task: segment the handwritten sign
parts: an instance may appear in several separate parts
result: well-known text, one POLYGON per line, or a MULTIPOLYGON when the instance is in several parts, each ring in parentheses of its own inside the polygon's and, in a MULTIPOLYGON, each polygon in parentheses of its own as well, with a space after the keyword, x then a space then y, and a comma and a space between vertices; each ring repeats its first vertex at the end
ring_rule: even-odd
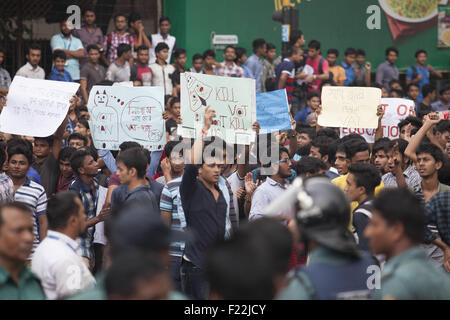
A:
POLYGON ((0 116, 0 131, 7 133, 21 135, 39 137, 46 137, 52 135, 65 119, 70 105, 70 100, 78 89, 79 83, 64 82, 36 79, 32 79, 16 76, 12 81, 7 98, 7 102, 0 116))
MULTIPOLYGON (((381 121, 383 133, 383 137, 387 137, 392 140, 399 138, 400 130, 398 127, 398 123, 403 119, 409 116, 415 116, 415 106, 414 101, 406 99, 392 98, 384 98, 380 100, 385 113, 381 121)), ((373 143, 375 137, 376 129, 354 128, 341 128, 340 131, 341 137, 354 133, 362 135, 368 143, 373 143)))
POLYGON ((376 88, 354 87, 324 87, 322 91, 322 111, 318 118, 318 122, 320 126, 335 127, 362 128, 376 128, 378 124, 378 119, 376 115, 378 106, 381 100, 381 89, 376 88))
POLYGON ((203 126, 203 118, 206 107, 209 106, 216 111, 216 116, 208 133, 209 136, 217 136, 223 139, 228 143, 249 145, 253 141, 254 135, 252 131, 252 124, 256 118, 256 108, 255 79, 250 79, 214 76, 187 72, 181 74, 181 116, 183 120, 181 134, 183 137, 194 138, 201 136, 201 130, 203 126))
POLYGON ((164 89, 161 87, 133 87, 131 88, 118 86, 114 87, 106 86, 95 86, 91 89, 88 104, 88 109, 91 116, 89 121, 91 133, 94 144, 97 149, 101 149, 118 150, 121 143, 127 141, 134 141, 140 144, 145 148, 152 151, 162 150, 166 142, 165 125, 162 115, 164 108, 164 89))
POLYGON ((257 122, 259 122, 261 129, 260 133, 269 133, 274 131, 291 130, 291 122, 289 114, 289 109, 287 97, 285 89, 262 93, 256 95, 257 122))

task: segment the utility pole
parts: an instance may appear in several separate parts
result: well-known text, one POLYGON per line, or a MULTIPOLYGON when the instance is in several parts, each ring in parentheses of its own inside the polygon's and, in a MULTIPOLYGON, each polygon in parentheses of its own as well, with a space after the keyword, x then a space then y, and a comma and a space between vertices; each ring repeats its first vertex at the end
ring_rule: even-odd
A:
POLYGON ((299 12, 297 8, 293 7, 292 3, 288 0, 282 0, 282 10, 275 11, 272 16, 272 19, 275 21, 281 22, 282 26, 281 31, 282 29, 281 41, 282 39, 282 57, 284 58, 288 56, 289 45, 289 41, 291 32, 298 29, 299 16, 299 12))

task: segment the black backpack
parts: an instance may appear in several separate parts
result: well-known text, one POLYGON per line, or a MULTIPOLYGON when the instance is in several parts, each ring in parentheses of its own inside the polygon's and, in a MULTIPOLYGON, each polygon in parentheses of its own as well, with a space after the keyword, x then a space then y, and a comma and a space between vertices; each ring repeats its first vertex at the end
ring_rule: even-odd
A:
MULTIPOLYGON (((323 64, 325 60, 323 57, 322 57, 319 62, 319 75, 322 74, 323 74, 323 64)), ((330 82, 332 86, 335 86, 336 84, 333 78, 334 76, 332 72, 330 70, 329 74, 329 78, 328 81, 330 82)))

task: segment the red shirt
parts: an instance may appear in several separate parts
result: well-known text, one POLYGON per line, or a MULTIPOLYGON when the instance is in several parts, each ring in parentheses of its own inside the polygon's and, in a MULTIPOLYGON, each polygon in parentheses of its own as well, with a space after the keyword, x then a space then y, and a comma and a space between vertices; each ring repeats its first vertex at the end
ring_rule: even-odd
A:
MULTIPOLYGON (((311 66, 312 67, 314 71, 314 75, 320 75, 319 70, 319 63, 322 58, 323 57, 319 55, 314 62, 309 56, 308 59, 307 57, 306 64, 311 66)), ((314 80, 308 88, 308 92, 320 92, 320 86, 322 82, 321 80, 314 80)), ((327 60, 323 58, 322 67, 322 73, 330 71, 329 70, 329 65, 327 60)))

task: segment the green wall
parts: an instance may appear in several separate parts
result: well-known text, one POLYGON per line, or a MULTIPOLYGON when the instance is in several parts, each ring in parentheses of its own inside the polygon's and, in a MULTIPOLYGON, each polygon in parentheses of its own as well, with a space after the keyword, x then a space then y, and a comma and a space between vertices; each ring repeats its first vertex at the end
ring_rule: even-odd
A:
MULTIPOLYGON (((395 45, 384 13, 381 8, 381 30, 367 30, 366 21, 369 16, 366 12, 368 6, 379 3, 375 0, 301 0, 299 5, 296 0, 291 0, 299 10, 299 27, 304 33, 307 42, 315 38, 322 42, 322 53, 333 47, 339 49, 342 59, 344 50, 348 47, 362 48, 366 51, 368 60, 372 62, 374 69, 380 63, 384 61, 384 51, 389 46, 394 45, 401 51, 398 63, 400 70, 405 70, 415 63, 414 52, 421 47, 428 51, 428 60, 438 69, 450 69, 450 49, 437 49, 437 26, 421 32, 395 45)), ((178 45, 187 50, 189 66, 193 54, 202 52, 210 46, 210 35, 213 30, 217 34, 237 34, 239 38, 239 46, 246 47, 249 56, 251 52, 251 42, 255 39, 261 37, 275 44, 279 54, 281 45, 281 24, 272 20, 271 16, 275 8, 274 0, 164 0, 164 15, 170 16, 172 23, 172 34, 176 36, 178 45)), ((222 62, 221 51, 216 59, 222 62)))

